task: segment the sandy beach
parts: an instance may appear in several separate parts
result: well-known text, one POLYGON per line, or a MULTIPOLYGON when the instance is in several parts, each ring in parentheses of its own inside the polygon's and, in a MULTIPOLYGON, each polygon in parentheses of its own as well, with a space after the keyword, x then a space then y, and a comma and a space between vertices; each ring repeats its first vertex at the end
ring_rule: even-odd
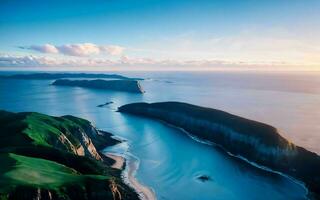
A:
POLYGON ((110 167, 117 169, 123 169, 124 163, 125 163, 125 159, 123 157, 116 155, 108 153, 107 152, 106 156, 114 160, 116 162, 110 167))
POLYGON ((136 161, 133 159, 126 160, 124 157, 117 155, 109 153, 106 153, 105 155, 110 158, 116 161, 115 162, 115 163, 110 167, 118 169, 123 169, 124 164, 126 161, 127 167, 126 175, 127 180, 132 187, 133 187, 143 200, 156 200, 156 198, 154 192, 149 188, 141 184, 135 177, 135 170, 136 172, 138 166, 136 161))

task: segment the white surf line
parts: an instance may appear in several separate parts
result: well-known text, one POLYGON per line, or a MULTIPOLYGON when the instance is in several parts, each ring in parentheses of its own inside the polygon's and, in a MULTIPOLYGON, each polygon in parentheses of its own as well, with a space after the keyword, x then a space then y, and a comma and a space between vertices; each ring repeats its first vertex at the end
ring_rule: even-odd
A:
POLYGON ((129 155, 128 153, 126 160, 126 165, 125 169, 122 174, 124 182, 135 190, 138 194, 141 200, 156 200, 156 196, 154 190, 150 187, 143 185, 136 177, 136 173, 139 167, 140 161, 139 159, 131 154, 129 155))
MULTIPOLYGON (((108 150, 104 151, 102 151, 103 154, 113 159, 117 159, 111 157, 115 156, 116 157, 121 157, 124 161, 125 165, 125 169, 122 169, 122 171, 121 175, 124 182, 126 184, 137 192, 138 195, 141 200, 156 200, 156 197, 154 189, 150 187, 146 186, 139 182, 139 181, 136 177, 136 173, 139 168, 140 160, 135 156, 128 151, 128 147, 122 152, 112 152, 114 151, 109 152, 108 150)), ((111 137, 115 137, 115 139, 121 139, 121 143, 115 145, 119 145, 122 143, 128 143, 128 141, 126 138, 119 136, 114 135, 111 137)))
POLYGON ((254 162, 250 161, 242 156, 233 154, 225 149, 222 145, 215 143, 211 141, 200 139, 199 137, 195 136, 184 129, 180 127, 174 125, 164 121, 165 120, 160 120, 156 119, 156 120, 182 132, 186 134, 192 139, 197 142, 207 145, 214 146, 216 146, 220 148, 224 151, 230 156, 238 158, 253 166, 262 170, 277 174, 289 179, 290 180, 299 185, 305 190, 305 195, 306 199, 309 199, 308 196, 309 191, 304 182, 301 181, 291 176, 275 170, 272 170, 271 168, 261 165, 258 164, 254 162))
POLYGON ((104 153, 104 155, 114 160, 116 162, 110 167, 117 169, 123 170, 123 167, 125 162, 125 158, 120 155, 113 153, 104 153))

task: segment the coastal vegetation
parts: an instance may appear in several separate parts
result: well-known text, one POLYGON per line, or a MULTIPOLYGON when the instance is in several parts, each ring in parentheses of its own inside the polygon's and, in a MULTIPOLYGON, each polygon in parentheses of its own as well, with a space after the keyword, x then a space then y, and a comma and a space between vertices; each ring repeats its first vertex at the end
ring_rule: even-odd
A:
POLYGON ((135 80, 110 80, 108 81, 100 79, 90 80, 78 80, 62 79, 58 79, 52 83, 52 85, 63 86, 67 86, 80 87, 97 89, 106 90, 121 91, 133 93, 144 93, 143 89, 139 82, 135 80))
POLYGON ((137 194, 131 188, 124 184, 121 178, 121 170, 110 168, 114 161, 100 154, 98 151, 108 145, 112 145, 120 142, 110 137, 110 133, 99 131, 93 127, 89 121, 71 116, 54 117, 38 113, 27 112, 21 113, 16 113, 0 111, 0 146, 0 199, 113 199, 139 199, 137 194))

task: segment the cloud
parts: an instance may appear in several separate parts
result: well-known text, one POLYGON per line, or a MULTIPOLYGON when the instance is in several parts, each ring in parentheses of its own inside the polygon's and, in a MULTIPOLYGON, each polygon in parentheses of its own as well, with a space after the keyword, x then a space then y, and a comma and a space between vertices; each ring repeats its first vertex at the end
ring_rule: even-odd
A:
POLYGON ((125 48, 120 46, 112 45, 108 46, 100 46, 100 50, 103 51, 107 52, 108 54, 117 56, 118 55, 122 55, 124 50, 125 50, 125 48))
POLYGON ((122 55, 125 49, 125 48, 120 46, 114 45, 105 45, 107 46, 92 44, 94 43, 81 43, 77 44, 67 44, 61 45, 59 46, 50 44, 40 45, 23 46, 18 48, 25 49, 27 49, 35 51, 42 53, 53 54, 61 54, 71 56, 83 57, 87 56, 103 54, 104 53, 109 55, 116 56, 122 55))
POLYGON ((287 62, 311 64, 320 63, 320 39, 315 35, 311 37, 305 37, 281 28, 250 27, 249 28, 225 35, 212 34, 203 36, 201 32, 194 32, 189 34, 185 34, 173 36, 166 36, 166 35, 159 39, 146 41, 140 45, 138 51, 145 56, 161 58, 202 60, 209 59, 214 59, 234 61, 242 60, 248 62, 256 62, 260 61, 271 62, 280 62, 285 61, 287 62))
MULTIPOLYGON (((96 70, 98 66, 100 70, 115 70, 119 69, 126 70, 222 70, 245 69, 262 70, 305 69, 306 66, 302 64, 281 62, 250 62, 240 61, 234 62, 222 60, 179 60, 169 59, 157 60, 149 58, 142 58, 122 56, 118 59, 113 60, 102 58, 80 57, 63 57, 37 56, 31 55, 23 56, 3 54, 2 56, 0 53, 0 67, 11 67, 15 68, 36 67, 54 67, 63 69, 70 67, 76 69, 80 69, 84 68, 94 70, 96 70)), ((319 70, 318 65, 316 66, 309 66, 310 69, 319 70)))
POLYGON ((22 49, 29 49, 43 53, 58 53, 59 51, 54 45, 48 44, 44 44, 46 45, 32 45, 28 47, 19 47, 22 49))
POLYGON ((96 45, 91 43, 85 43, 81 44, 68 44, 56 47, 58 48, 60 53, 67 55, 74 56, 87 56, 96 54, 100 54, 101 51, 99 46, 96 45))
POLYGON ((59 64, 60 63, 57 63, 55 59, 47 57, 39 57, 30 55, 26 56, 15 56, 7 55, 3 55, 1 56, 0 57, 0 65, 3 66, 47 66, 59 64))
POLYGON ((62 68, 67 67, 75 67, 79 68, 84 67, 98 67, 115 66, 119 63, 118 61, 114 61, 107 59, 101 58, 79 57, 73 57, 63 58, 59 57, 41 56, 28 55, 24 56, 4 54, 0 54, 0 67, 56 67, 62 68))

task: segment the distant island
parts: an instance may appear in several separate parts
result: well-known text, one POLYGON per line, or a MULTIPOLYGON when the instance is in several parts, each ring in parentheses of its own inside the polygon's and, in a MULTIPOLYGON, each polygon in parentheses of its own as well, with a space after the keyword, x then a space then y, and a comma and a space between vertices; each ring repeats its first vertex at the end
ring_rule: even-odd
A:
POLYGON ((109 81, 100 79, 90 80, 76 80, 62 79, 58 79, 52 83, 52 85, 65 86, 74 86, 79 87, 90 88, 106 90, 122 91, 126 92, 135 93, 144 93, 144 92, 141 85, 140 84, 137 80, 111 80, 109 81))
POLYGON ((138 194, 130 187, 125 184, 121 178, 121 170, 112 168, 114 161, 100 154, 99 150, 108 146, 113 145, 119 142, 111 137, 110 133, 99 131, 93 127, 89 121, 71 116, 54 117, 38 113, 27 112, 23 113, 16 113, 0 111, 0 164, 0 199, 6 200, 9 199, 67 199, 72 200, 85 199, 89 200, 102 199, 130 199, 134 200, 139 199, 138 194))
POLYGON ((27 74, 20 74, 8 75, 4 75, 0 76, 0 78, 15 79, 53 79, 72 78, 99 78, 125 80, 144 80, 141 78, 131 78, 116 74, 88 73, 31 73, 27 74))
POLYGON ((304 182, 309 190, 309 194, 311 198, 320 199, 320 156, 301 147, 295 145, 283 137, 278 133, 277 129, 269 125, 237 116, 226 112, 214 109, 197 106, 185 103, 175 102, 164 102, 162 103, 135 103, 126 105, 119 107, 118 111, 152 118, 160 120, 183 129, 197 138, 215 143, 231 154, 275 171, 280 172, 293 177, 304 182))
POLYGON ((105 107, 105 106, 115 103, 112 101, 108 101, 110 102, 105 102, 107 103, 97 105, 97 107, 105 107))

